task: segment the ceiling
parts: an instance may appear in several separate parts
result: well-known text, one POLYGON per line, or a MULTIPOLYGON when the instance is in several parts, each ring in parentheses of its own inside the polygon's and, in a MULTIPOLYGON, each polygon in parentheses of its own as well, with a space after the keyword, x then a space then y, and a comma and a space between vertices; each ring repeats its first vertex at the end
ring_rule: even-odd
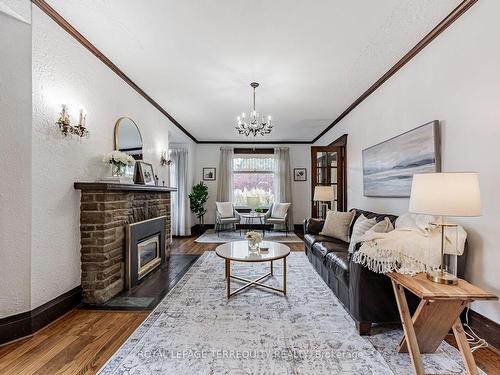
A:
POLYGON ((146 1, 124 0, 51 0, 46 1, 167 111, 199 141, 310 141, 316 136, 459 4, 459 0, 314 0, 220 0, 216 2, 203 0, 150 0, 146 1), (257 111, 272 115, 275 126, 272 135, 250 139, 234 131, 236 116, 244 111, 248 113, 251 107, 251 81, 260 82, 257 92, 257 111))

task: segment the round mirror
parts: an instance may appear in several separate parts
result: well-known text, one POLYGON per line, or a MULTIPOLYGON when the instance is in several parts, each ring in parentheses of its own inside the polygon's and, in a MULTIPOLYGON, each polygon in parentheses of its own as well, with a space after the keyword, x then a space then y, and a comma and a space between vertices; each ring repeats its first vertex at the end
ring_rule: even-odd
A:
POLYGON ((132 156, 137 160, 142 160, 142 137, 138 127, 135 122, 131 119, 127 117, 121 117, 116 123, 114 132, 115 136, 115 150, 119 150, 132 156))

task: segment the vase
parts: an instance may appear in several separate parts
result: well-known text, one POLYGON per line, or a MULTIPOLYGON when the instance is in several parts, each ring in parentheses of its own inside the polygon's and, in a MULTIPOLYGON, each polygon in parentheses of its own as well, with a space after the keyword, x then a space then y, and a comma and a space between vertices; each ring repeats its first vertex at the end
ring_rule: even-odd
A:
POLYGON ((120 163, 112 163, 112 176, 115 177, 121 177, 125 175, 125 171, 126 169, 124 164, 120 163))
POLYGON ((248 243, 249 251, 254 253, 259 251, 259 243, 255 241, 248 241, 248 243))

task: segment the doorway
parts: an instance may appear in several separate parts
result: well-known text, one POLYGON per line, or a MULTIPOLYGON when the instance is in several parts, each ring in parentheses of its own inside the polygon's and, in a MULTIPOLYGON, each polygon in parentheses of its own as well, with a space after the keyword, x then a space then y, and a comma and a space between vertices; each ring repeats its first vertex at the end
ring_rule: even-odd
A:
POLYGON ((320 203, 313 200, 315 190, 316 186, 332 186, 333 190, 333 201, 325 202, 330 210, 345 211, 347 207, 346 184, 346 157, 347 135, 344 135, 327 146, 311 146, 311 213, 312 217, 322 217, 322 208, 320 203))

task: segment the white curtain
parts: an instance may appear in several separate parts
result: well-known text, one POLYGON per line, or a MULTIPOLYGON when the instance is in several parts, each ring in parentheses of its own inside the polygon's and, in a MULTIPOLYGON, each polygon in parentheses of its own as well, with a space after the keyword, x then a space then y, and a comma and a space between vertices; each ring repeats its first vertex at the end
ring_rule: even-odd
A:
MULTIPOLYGON (((277 203, 292 203, 292 176, 289 149, 288 147, 274 148, 275 164, 275 173, 274 192, 275 196, 274 201, 277 203)), ((293 205, 291 205, 288 211, 288 222, 289 230, 293 231, 294 227, 293 212, 293 205)))
POLYGON ((169 152, 169 156, 172 161, 170 168, 170 185, 177 188, 177 191, 171 193, 171 211, 172 235, 177 236, 187 236, 191 235, 189 224, 188 183, 187 175, 188 161, 188 153, 186 149, 171 149, 169 152))
POLYGON ((229 147, 221 147, 220 151, 219 168, 217 172, 218 176, 217 181, 217 202, 232 202, 232 197, 233 193, 232 189, 233 175, 233 157, 234 153, 233 148, 229 147))

